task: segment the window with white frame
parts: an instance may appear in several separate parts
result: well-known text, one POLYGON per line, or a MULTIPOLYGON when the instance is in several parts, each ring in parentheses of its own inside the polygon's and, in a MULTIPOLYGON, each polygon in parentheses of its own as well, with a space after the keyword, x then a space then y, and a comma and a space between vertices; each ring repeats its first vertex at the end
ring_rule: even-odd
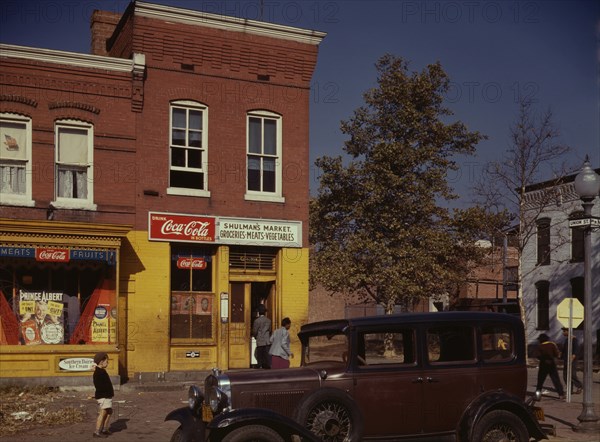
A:
POLYGON ((281 177, 282 173, 281 158, 282 140, 282 122, 280 116, 271 112, 261 111, 249 113, 247 117, 247 199, 270 200, 276 200, 281 199, 281 177))
POLYGON ((94 209, 93 199, 93 126, 84 122, 73 120, 62 120, 55 123, 56 164, 55 185, 56 202, 57 207, 94 209))
POLYGON ((32 138, 31 119, 17 114, 7 113, 0 113, 0 192, 2 204, 31 206, 35 203, 32 200, 32 138))
POLYGON ((170 156, 169 185, 168 194, 175 194, 205 196, 209 196, 208 189, 208 177, 207 172, 208 156, 207 133, 208 109, 201 104, 191 101, 177 101, 170 104, 170 156))

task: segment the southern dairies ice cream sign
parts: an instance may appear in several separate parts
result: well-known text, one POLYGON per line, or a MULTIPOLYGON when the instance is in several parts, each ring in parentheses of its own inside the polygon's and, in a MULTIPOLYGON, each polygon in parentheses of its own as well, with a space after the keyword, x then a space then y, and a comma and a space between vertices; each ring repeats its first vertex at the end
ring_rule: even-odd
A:
POLYGON ((50 344, 62 344, 64 341, 64 319, 63 310, 64 304, 63 297, 63 293, 59 292, 35 291, 30 291, 20 290, 19 295, 20 335, 20 342, 25 345, 50 344))

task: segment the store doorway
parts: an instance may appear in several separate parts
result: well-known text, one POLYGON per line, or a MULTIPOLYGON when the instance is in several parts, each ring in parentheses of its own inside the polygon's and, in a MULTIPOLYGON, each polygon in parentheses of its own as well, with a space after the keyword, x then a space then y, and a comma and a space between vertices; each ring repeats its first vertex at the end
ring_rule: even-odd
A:
POLYGON ((275 302, 275 281, 262 281, 260 282, 230 282, 230 289, 231 296, 230 307, 229 336, 229 368, 247 368, 252 367, 254 347, 251 333, 253 322, 257 315, 258 305, 264 304, 268 311, 267 315, 272 321, 275 302))

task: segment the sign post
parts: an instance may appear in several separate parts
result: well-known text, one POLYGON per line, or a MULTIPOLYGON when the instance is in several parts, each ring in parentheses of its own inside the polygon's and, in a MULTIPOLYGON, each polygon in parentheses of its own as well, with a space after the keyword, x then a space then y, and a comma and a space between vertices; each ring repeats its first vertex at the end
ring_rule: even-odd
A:
POLYGON ((567 343, 567 358, 562 360, 567 360, 567 367, 563 367, 567 370, 567 402, 571 403, 572 379, 572 329, 579 326, 583 320, 584 316, 584 307, 577 298, 566 298, 557 306, 557 318, 563 326, 568 328, 567 343))

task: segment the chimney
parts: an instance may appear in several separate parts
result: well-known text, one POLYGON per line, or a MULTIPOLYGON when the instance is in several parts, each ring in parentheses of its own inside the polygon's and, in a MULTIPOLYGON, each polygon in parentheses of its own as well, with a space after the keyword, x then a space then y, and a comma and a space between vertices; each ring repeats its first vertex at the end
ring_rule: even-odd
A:
POLYGON ((106 45, 107 40, 111 37, 114 32, 116 27, 120 20, 122 15, 120 13, 98 10, 94 10, 91 19, 91 51, 92 55, 108 56, 106 45))

